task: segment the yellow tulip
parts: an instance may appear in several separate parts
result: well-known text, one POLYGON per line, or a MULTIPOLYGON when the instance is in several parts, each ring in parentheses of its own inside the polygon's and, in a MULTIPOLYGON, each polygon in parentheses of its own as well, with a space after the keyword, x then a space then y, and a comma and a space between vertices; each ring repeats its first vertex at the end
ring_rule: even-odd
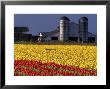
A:
POLYGON ((97 61, 97 47, 95 46, 91 46, 87 45, 89 46, 72 45, 36 45, 38 44, 34 45, 30 44, 29 45, 21 44, 14 44, 14 56, 15 60, 40 60, 44 62, 54 62, 58 64, 72 66, 77 66, 81 68, 96 69, 97 61))

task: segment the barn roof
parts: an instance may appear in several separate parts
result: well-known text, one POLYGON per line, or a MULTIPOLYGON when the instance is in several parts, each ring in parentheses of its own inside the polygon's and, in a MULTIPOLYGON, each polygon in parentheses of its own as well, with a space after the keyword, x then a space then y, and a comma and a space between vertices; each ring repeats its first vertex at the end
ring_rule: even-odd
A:
POLYGON ((41 32, 44 38, 54 34, 59 32, 59 25, 55 30, 48 32, 41 32))
POLYGON ((90 34, 94 36, 96 36, 96 35, 90 32, 87 33, 90 34))
POLYGON ((28 27, 14 27, 14 32, 20 33, 23 32, 28 32, 29 31, 28 27))

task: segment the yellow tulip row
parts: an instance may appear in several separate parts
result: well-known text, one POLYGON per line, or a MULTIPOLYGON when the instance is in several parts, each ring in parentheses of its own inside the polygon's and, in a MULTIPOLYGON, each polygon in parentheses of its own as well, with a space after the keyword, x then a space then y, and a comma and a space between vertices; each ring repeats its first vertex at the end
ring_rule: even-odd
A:
POLYGON ((72 66, 77 66, 81 68, 94 69, 96 69, 97 61, 97 47, 95 46, 86 46, 82 45, 84 46, 78 45, 36 45, 38 44, 34 45, 28 44, 29 45, 21 44, 14 44, 14 59, 17 60, 38 60, 44 62, 54 62, 58 64, 72 66))

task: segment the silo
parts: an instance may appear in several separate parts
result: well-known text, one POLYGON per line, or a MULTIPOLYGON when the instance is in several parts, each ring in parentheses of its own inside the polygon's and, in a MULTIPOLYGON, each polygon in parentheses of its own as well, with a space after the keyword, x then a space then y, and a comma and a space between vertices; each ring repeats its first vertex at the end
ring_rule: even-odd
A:
POLYGON ((70 21, 66 16, 62 16, 64 17, 61 17, 60 22, 60 41, 67 41, 69 36, 69 21, 70 21))
POLYGON ((86 17, 81 17, 79 20, 79 38, 82 43, 84 43, 88 42, 88 18, 86 17))

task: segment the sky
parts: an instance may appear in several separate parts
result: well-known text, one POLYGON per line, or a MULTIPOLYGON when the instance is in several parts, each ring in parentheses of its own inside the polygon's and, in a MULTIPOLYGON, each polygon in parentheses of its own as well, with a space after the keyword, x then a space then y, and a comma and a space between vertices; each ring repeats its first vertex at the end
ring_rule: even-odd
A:
POLYGON ((19 27, 27 27, 29 28, 29 32, 27 33, 34 35, 36 35, 40 32, 48 32, 56 29, 57 26, 59 26, 59 21, 62 16, 65 16, 69 18, 71 23, 72 22, 78 23, 79 19, 84 16, 86 16, 88 19, 88 31, 92 33, 95 33, 96 35, 97 31, 97 15, 95 14, 15 14, 14 17, 14 26, 19 27))

